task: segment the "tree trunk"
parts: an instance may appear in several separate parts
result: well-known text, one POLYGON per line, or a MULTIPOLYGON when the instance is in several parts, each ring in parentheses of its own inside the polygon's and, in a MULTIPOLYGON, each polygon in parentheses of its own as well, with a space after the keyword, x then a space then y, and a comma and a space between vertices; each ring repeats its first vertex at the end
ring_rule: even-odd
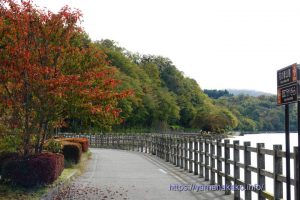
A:
POLYGON ((39 126, 39 127, 36 138, 35 147, 35 154, 38 154, 39 153, 39 149, 41 138, 42 133, 43 129, 42 127, 43 125, 42 121, 39 126))
POLYGON ((25 130, 24 131, 23 142, 24 156, 28 156, 30 151, 30 138, 29 121, 29 99, 28 82, 28 78, 26 70, 24 73, 24 78, 25 82, 24 85, 25 93, 24 91, 25 109, 25 117, 24 126, 25 130))
POLYGON ((47 135, 48 129, 48 122, 46 122, 44 127, 43 128, 42 134, 42 138, 39 144, 39 153, 41 153, 43 149, 43 145, 47 135))

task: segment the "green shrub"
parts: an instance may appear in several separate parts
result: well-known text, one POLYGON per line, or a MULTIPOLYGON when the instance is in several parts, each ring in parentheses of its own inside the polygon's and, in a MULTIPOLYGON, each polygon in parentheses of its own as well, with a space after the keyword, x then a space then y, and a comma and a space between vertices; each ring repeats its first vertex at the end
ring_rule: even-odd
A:
POLYGON ((4 152, 2 151, 9 152, 16 152, 20 149, 17 149, 21 146, 22 142, 22 141, 19 135, 8 135, 1 138, 0 139, 0 152, 4 152))
POLYGON ((60 141, 53 139, 51 139, 47 141, 46 142, 44 145, 44 149, 50 152, 57 153, 61 153, 62 151, 62 145, 60 141))

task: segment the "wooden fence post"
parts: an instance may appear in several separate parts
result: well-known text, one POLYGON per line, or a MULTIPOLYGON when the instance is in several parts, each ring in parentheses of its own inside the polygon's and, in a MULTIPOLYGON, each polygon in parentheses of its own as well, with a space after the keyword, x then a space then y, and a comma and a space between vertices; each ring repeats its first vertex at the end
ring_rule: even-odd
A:
POLYGON ((130 152, 131 148, 131 136, 127 135, 126 136, 127 144, 127 148, 130 152))
POLYGON ((121 149, 120 142, 120 135, 118 133, 117 138, 117 148, 120 149, 121 149))
POLYGON ((154 149, 155 145, 155 139, 153 135, 151 134, 149 138, 150 138, 150 144, 149 149, 150 147, 149 152, 151 155, 155 155, 154 151, 155 153, 155 147, 154 149))
POLYGON ((148 144, 147 141, 148 143, 147 139, 147 135, 145 134, 143 134, 143 139, 144 151, 142 152, 147 153, 148 144))
MULTIPOLYGON (((224 142, 224 148, 225 164, 225 186, 227 186, 231 185, 231 182, 228 176, 230 176, 230 162, 229 164, 230 156, 230 151, 229 142, 231 141, 227 140, 224 140, 225 144, 224 142)), ((226 188, 225 193, 226 195, 230 195, 231 194, 231 190, 227 190, 226 188)))
POLYGON ((112 135, 110 136, 112 144, 112 148, 115 149, 116 147, 115 140, 116 138, 112 135))
POLYGON ((172 137, 173 145, 173 163, 176 167, 177 165, 177 140, 176 136, 174 136, 172 137))
POLYGON ((298 147, 294 147, 294 178, 295 182, 294 189, 294 196, 295 196, 294 198, 295 200, 300 198, 298 197, 300 197, 298 193, 299 181, 299 164, 298 155, 299 151, 298 147))
POLYGON ((174 141, 172 136, 169 136, 169 138, 170 144, 169 142, 170 146, 170 149, 169 147, 170 151, 170 155, 169 158, 170 156, 170 161, 173 165, 174 163, 174 143, 173 145, 174 141))
POLYGON ((158 136, 157 135, 153 136, 155 137, 155 151, 154 151, 156 156, 158 156, 158 136))
POLYGON ((99 135, 95 134, 94 137, 94 146, 92 147, 99 147, 97 145, 99 144, 96 142, 100 142, 98 141, 99 139, 99 135))
POLYGON ((169 140, 168 136, 165 136, 165 140, 164 144, 166 145, 164 145, 165 149, 164 147, 165 153, 165 161, 167 162, 171 161, 169 159, 169 152, 170 154, 169 147, 169 140))
POLYGON ((214 159, 215 153, 215 144, 214 146, 213 141, 211 138, 210 143, 210 164, 211 162, 210 167, 211 167, 210 174, 210 184, 213 185, 215 184, 215 171, 214 173, 215 167, 215 157, 214 159))
POLYGON ((137 152, 140 152, 141 146, 141 142, 140 135, 137 135, 136 137, 137 141, 136 144, 136 148, 137 152))
POLYGON ((119 132, 118 137, 118 147, 119 149, 123 149, 122 142, 122 136, 119 132))
POLYGON ((99 135, 95 138, 97 138, 96 141, 96 147, 99 147, 99 138, 100 140, 100 147, 103 148, 104 146, 104 138, 103 137, 105 136, 101 135, 99 135))
MULTIPOLYGON (((234 185, 236 186, 238 185, 238 181, 240 178, 240 166, 239 168, 238 164, 240 161, 240 155, 239 146, 239 142, 240 141, 237 140, 233 141, 234 147, 234 185)), ((234 193, 234 198, 235 200, 239 200, 240 198, 240 190, 235 190, 234 193)))
POLYGON ((266 179, 264 175, 262 174, 262 170, 266 169, 265 168, 265 156, 262 152, 261 154, 261 149, 265 148, 264 147, 264 143, 257 143, 257 182, 260 188, 261 187, 262 187, 261 190, 258 191, 258 200, 265 200, 265 199, 262 194, 262 191, 265 190, 265 181, 266 179))
POLYGON ((166 138, 164 134, 163 136, 162 145, 163 149, 162 153, 163 151, 163 160, 167 159, 166 158, 166 138))
POLYGON ((144 135, 145 147, 145 152, 146 154, 149 153, 149 139, 148 141, 149 135, 144 135))
POLYGON ((248 147, 252 144, 249 142, 244 142, 244 175, 245 189, 246 187, 245 194, 245 200, 251 200, 252 198, 252 191, 247 187, 251 186, 251 172, 248 168, 251 164, 251 153, 248 149, 248 147))
POLYGON ((198 139, 196 136, 194 139, 194 175, 198 175, 198 139))
POLYGON ((185 151, 184 155, 185 153, 184 158, 185 162, 184 166, 184 170, 188 170, 188 149, 187 145, 188 147, 188 142, 187 138, 184 138, 184 153, 185 151))
POLYGON ((132 137, 129 135, 127 135, 127 142, 128 150, 130 151, 132 148, 132 137))
POLYGON ((132 144, 132 149, 134 152, 135 148, 135 137, 133 136, 131 136, 132 144))
POLYGON ((118 133, 116 137, 117 141, 117 143, 116 146, 117 144, 117 149, 120 149, 120 135, 118 133))
POLYGON ((217 177, 217 182, 219 186, 220 186, 224 185, 221 183, 223 182, 222 179, 222 174, 221 176, 222 168, 222 159, 221 161, 222 155, 222 146, 221 141, 219 138, 217 141, 217 172, 218 170, 217 177))
POLYGON ((160 137, 156 135, 156 156, 159 157, 160 157, 160 137))
POLYGON ((101 138, 100 138, 102 145, 101 144, 102 149, 104 147, 106 147, 106 143, 105 145, 106 141, 105 135, 101 135, 101 138))
POLYGON ((180 157, 179 155, 180 151, 180 147, 179 149, 180 145, 179 147, 180 143, 180 140, 177 135, 176 140, 176 166, 179 167, 180 165, 180 157))
POLYGON ((179 150, 179 146, 178 144, 179 140, 178 142, 178 137, 176 134, 173 138, 174 141, 173 145, 174 143, 174 164, 177 168, 179 166, 178 162, 179 156, 178 157, 179 150))
POLYGON ((151 140, 150 145, 150 152, 153 154, 151 155, 155 155, 155 136, 151 135, 150 138, 150 142, 151 140))
POLYGON ((158 157, 161 158, 162 158, 162 138, 161 134, 158 138, 158 157))
POLYGON ((283 170, 282 169, 282 157, 279 157, 278 154, 279 151, 282 150, 282 145, 273 145, 273 171, 274 175, 273 179, 274 183, 274 198, 275 200, 284 198, 283 197, 283 183, 280 181, 278 181, 278 175, 282 174, 283 170))
POLYGON ((204 173, 203 170, 204 172, 203 167, 204 169, 203 164, 204 164, 203 159, 203 153, 204 155, 203 146, 203 139, 200 139, 199 142, 199 177, 202 178, 204 177, 204 173))
POLYGON ((127 143, 126 138, 127 140, 126 134, 125 136, 123 132, 122 134, 122 139, 123 137, 122 141, 124 150, 127 150, 127 143))
POLYGON ((130 136, 126 134, 125 136, 126 138, 125 142, 126 141, 127 150, 130 151, 130 142, 131 142, 129 137, 130 136))
POLYGON ((165 155, 166 157, 165 152, 166 154, 165 147, 166 149, 165 142, 165 137, 163 134, 162 139, 162 159, 165 159, 165 155))
POLYGON ((168 139, 169 143, 168 141, 169 151, 169 162, 172 163, 173 163, 173 153, 172 142, 172 138, 169 134, 168 139))
POLYGON ((122 133, 122 145, 124 150, 127 150, 127 146, 126 143, 127 145, 126 139, 126 135, 125 137, 124 133, 122 133))
POLYGON ((152 135, 149 135, 148 138, 148 152, 149 154, 153 154, 153 149, 152 151, 153 145, 153 139, 152 135))
POLYGON ((205 181, 209 181, 209 142, 206 138, 205 140, 205 178, 204 176, 205 180, 205 181))
POLYGON ((189 152, 188 150, 189 154, 189 170, 188 168, 189 173, 192 173, 193 171, 192 167, 193 169, 193 142, 192 138, 189 138, 189 150, 188 148, 189 152))
POLYGON ((110 141, 109 139, 111 138, 107 135, 106 136, 107 147, 109 147, 110 141))
POLYGON ((184 165, 183 164, 184 159, 183 152, 184 154, 184 149, 183 144, 184 146, 184 138, 182 137, 180 137, 180 167, 182 170, 184 165))
POLYGON ((144 150, 144 139, 143 135, 140 136, 141 146, 141 151, 143 154, 144 150))

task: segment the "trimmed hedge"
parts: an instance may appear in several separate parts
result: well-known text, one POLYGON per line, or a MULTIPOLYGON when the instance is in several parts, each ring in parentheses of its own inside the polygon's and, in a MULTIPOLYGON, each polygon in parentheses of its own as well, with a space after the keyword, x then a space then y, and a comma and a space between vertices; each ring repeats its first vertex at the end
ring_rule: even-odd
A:
POLYGON ((1 152, 0 155, 0 176, 2 173, 2 168, 5 162, 6 162, 10 160, 14 160, 18 158, 19 156, 19 154, 15 152, 1 152))
POLYGON ((0 152, 0 168, 6 160, 11 159, 15 159, 19 157, 19 154, 16 152, 0 152))
POLYGON ((82 151, 85 152, 87 152, 89 147, 89 140, 86 138, 64 138, 59 140, 63 141, 67 141, 76 143, 80 143, 82 147, 82 151))
POLYGON ((67 141, 62 141, 63 149, 62 147, 62 152, 64 156, 65 159, 73 162, 77 164, 80 160, 82 152, 82 149, 81 144, 67 141))
POLYGON ((3 179, 12 183, 26 187, 39 185, 44 184, 49 184, 55 181, 62 172, 64 168, 64 156, 61 154, 57 154, 48 152, 46 153, 42 153, 37 155, 33 155, 26 158, 20 158, 15 160, 11 160, 5 163, 3 167, 3 179))

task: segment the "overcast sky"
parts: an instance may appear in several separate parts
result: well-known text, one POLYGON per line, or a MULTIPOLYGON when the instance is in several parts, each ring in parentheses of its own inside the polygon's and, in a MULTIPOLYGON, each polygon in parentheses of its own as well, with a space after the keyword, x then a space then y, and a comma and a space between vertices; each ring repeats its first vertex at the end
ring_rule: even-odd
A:
POLYGON ((256 0, 247 1, 237 0, 154 0, 32 0, 39 6, 45 6, 55 12, 64 5, 68 5, 73 8, 79 8, 82 12, 84 21, 82 25, 93 40, 112 39, 130 51, 145 54, 154 54, 170 58, 180 71, 197 81, 203 89, 219 89, 230 88, 259 90, 276 94, 276 71, 295 62, 300 63, 300 1, 256 0))

